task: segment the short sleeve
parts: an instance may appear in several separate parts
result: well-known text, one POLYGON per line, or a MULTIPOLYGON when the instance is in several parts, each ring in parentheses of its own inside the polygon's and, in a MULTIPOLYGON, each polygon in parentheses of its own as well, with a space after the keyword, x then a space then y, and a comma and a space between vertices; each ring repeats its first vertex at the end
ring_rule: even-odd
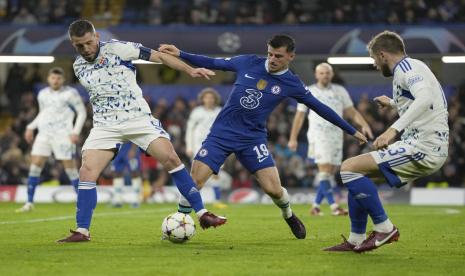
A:
POLYGON ((109 46, 111 47, 113 53, 117 55, 123 60, 135 60, 139 59, 140 49, 143 46, 139 43, 129 42, 114 40, 113 40, 109 46))
POLYGON ((308 111, 308 107, 304 104, 298 103, 296 108, 297 110, 298 111, 306 113, 308 111))

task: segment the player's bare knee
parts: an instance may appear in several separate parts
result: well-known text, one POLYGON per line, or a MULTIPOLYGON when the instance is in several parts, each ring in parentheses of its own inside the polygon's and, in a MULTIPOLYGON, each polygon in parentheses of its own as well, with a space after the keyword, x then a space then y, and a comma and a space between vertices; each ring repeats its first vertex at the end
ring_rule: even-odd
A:
POLYGON ((206 181, 204 178, 197 176, 195 174, 191 176, 193 177, 192 178, 197 187, 198 188, 200 189, 201 188, 205 185, 206 181))
POLYGON ((180 164, 181 166, 181 162, 178 156, 174 150, 167 154, 166 157, 162 160, 160 160, 163 165, 167 170, 171 170, 177 168, 180 164))
POLYGON ((93 182, 97 180, 98 174, 98 173, 85 163, 84 162, 79 170, 79 177, 80 181, 86 181, 93 182))
POLYGON ((348 172, 354 172, 355 168, 354 163, 351 159, 347 159, 342 162, 340 169, 341 172, 347 171, 348 172))
POLYGON ((283 193, 282 188, 283 187, 269 187, 271 188, 266 188, 265 187, 264 192, 272 198, 277 199, 277 198, 281 198, 283 193))

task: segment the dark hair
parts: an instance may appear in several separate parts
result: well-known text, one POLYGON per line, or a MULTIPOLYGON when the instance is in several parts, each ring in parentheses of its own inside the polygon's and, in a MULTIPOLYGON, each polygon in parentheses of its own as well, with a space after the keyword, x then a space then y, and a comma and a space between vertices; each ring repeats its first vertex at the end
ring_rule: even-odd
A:
POLYGON ((48 72, 49 76, 51 74, 55 74, 59 75, 64 76, 65 74, 64 70, 60 67, 55 67, 51 68, 48 72))
POLYGON ((376 54, 380 51, 384 51, 395 54, 400 53, 405 54, 405 46, 403 41, 401 37, 397 33, 386 30, 380 33, 373 37, 367 45, 368 51, 376 54))
POLYGON ((286 51, 289 52, 294 52, 295 50, 295 42, 293 38, 287 35, 276 35, 269 39, 267 44, 273 48, 275 48, 286 47, 286 51))
POLYGON ((68 31, 69 37, 73 36, 80 37, 84 36, 87 33, 95 33, 95 29, 93 25, 90 21, 82 19, 78 19, 70 24, 68 31))

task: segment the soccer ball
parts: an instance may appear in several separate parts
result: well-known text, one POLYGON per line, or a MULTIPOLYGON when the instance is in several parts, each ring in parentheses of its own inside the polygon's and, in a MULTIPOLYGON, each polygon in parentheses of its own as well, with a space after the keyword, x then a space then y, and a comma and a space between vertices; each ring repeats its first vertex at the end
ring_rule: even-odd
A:
POLYGON ((182 243, 192 238, 195 233, 195 229, 196 227, 194 221, 190 215, 178 212, 173 214, 169 215, 163 220, 162 227, 162 239, 165 240, 167 239, 175 243, 182 243))

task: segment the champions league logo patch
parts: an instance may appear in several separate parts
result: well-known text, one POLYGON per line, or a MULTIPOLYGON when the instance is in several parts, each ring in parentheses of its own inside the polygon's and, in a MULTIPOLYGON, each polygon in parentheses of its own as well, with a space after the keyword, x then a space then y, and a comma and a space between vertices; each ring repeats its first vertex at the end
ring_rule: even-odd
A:
POLYGON ((256 87, 257 87, 258 90, 263 90, 265 89, 267 85, 267 81, 262 79, 260 79, 257 83, 256 87))
POLYGON ((273 86, 272 85, 271 92, 276 95, 277 95, 281 92, 281 88, 277 85, 273 86))
POLYGON ((204 157, 208 155, 208 150, 206 149, 201 149, 198 154, 200 157, 204 157))

